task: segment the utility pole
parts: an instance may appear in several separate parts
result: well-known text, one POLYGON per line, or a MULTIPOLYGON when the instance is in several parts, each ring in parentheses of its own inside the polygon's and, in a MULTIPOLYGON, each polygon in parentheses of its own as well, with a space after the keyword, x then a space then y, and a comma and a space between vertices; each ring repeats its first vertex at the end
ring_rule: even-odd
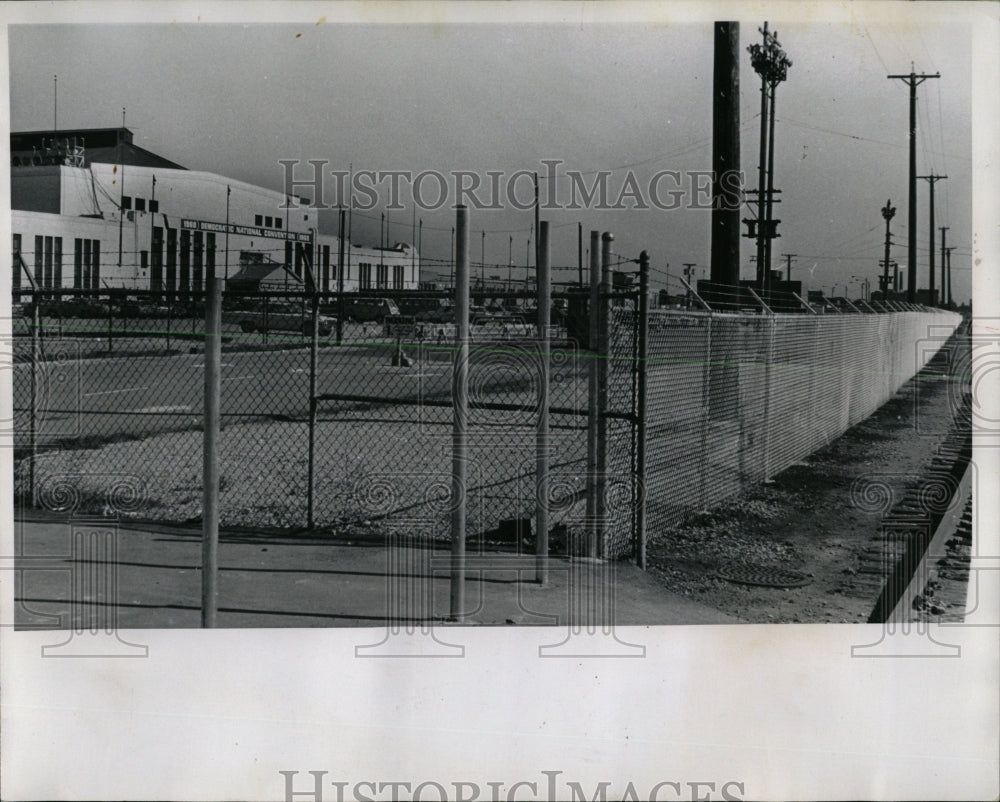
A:
MULTIPOLYGON (((929 199, 930 203, 929 212, 929 301, 931 306, 937 305, 935 297, 935 289, 936 285, 935 276, 935 208, 934 197, 935 183, 948 177, 932 174, 917 178, 928 181, 930 192, 929 199)), ((942 291, 943 289, 943 271, 942 273, 942 291)))
POLYGON ((947 286, 949 307, 953 302, 951 290, 951 266, 950 262, 951 252, 956 249, 953 247, 949 247, 944 250, 947 258, 947 286))
MULTIPOLYGON (((696 263, 683 263, 685 278, 689 285, 690 283, 693 270, 696 266, 696 263)), ((691 292, 689 288, 686 288, 685 301, 685 306, 690 307, 690 300, 691 292)))
POLYGON ((771 217, 775 191, 773 187, 774 129, 775 120, 774 109, 777 84, 787 79, 787 72, 792 63, 780 46, 776 32, 769 32, 767 21, 760 31, 763 36, 763 43, 749 46, 752 67, 761 77, 761 126, 757 197, 757 221, 743 220, 749 227, 748 237, 757 236, 757 277, 762 291, 767 292, 770 284, 771 262, 771 245, 770 240, 777 237, 777 221, 771 217))
MULTIPOLYGON (((883 296, 882 301, 888 300, 889 284, 890 254, 891 243, 890 236, 890 222, 897 210, 891 204, 891 200, 887 198, 887 202, 881 211, 886 224, 884 251, 884 259, 883 296)), ((894 290, 896 288, 894 281, 894 290)))
POLYGON ((734 286, 739 284, 740 212, 742 201, 739 191, 740 183, 739 21, 716 21, 714 25, 713 118, 713 192, 710 278, 713 283, 734 286))
POLYGON ((508 294, 511 292, 512 272, 512 252, 513 236, 509 234, 509 247, 508 270, 508 277, 506 290, 508 294))
POLYGON ((916 86, 930 78, 940 78, 940 74, 916 74, 911 63, 911 73, 907 75, 888 75, 888 79, 900 79, 909 86, 909 122, 910 126, 909 141, 909 186, 908 209, 908 255, 907 278, 907 301, 915 303, 917 283, 917 252, 916 165, 916 86))
MULTIPOLYGON (((946 270, 945 266, 946 236, 947 227, 938 227, 941 232, 941 260, 940 265, 941 287, 941 305, 951 302, 947 290, 951 288, 946 284, 946 270)), ((935 255, 932 249, 931 256, 931 260, 932 264, 935 255)))
POLYGON ((797 254, 782 254, 786 260, 786 276, 785 281, 790 283, 791 279, 791 270, 792 260, 798 256, 797 254))
POLYGON ((583 243, 582 222, 578 222, 578 280, 580 288, 583 288, 583 243))
POLYGON ((481 250, 481 259, 480 282, 480 287, 481 291, 485 292, 485 230, 482 231, 481 250))
POLYGON ((120 173, 119 177, 120 185, 119 216, 118 257, 118 274, 121 275, 122 262, 123 258, 123 247, 124 197, 125 184, 124 186, 125 166, 123 158, 126 111, 125 107, 122 108, 122 127, 117 139, 118 144, 116 157, 120 167, 120 173))
MULTIPOLYGON (((539 201, 539 185, 537 172, 533 173, 534 187, 534 223, 532 231, 532 235, 535 239, 535 258, 536 276, 537 271, 539 252, 540 220, 539 201)), ((526 275, 526 290, 527 288, 527 277, 526 275)))

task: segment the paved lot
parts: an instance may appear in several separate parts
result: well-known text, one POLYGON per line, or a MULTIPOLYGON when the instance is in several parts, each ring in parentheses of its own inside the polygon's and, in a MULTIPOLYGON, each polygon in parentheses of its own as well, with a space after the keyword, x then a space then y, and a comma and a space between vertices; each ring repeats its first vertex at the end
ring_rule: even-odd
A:
MULTIPOLYGON (((432 621, 444 622, 449 614, 449 553, 446 546, 433 550, 401 544, 342 542, 315 537, 224 532, 219 551, 219 625, 226 627, 365 627, 393 625, 405 628, 432 621)), ((74 595, 85 618, 112 605, 120 628, 200 627, 201 570, 200 530, 162 527, 121 528, 113 535, 117 553, 113 558, 87 534, 114 529, 99 521, 74 524, 50 519, 17 522, 17 551, 26 567, 16 588, 16 622, 19 628, 71 627, 70 602, 74 595), (75 537, 77 572, 73 573, 75 537)), ((736 619, 666 590, 632 565, 551 560, 550 582, 543 588, 534 582, 534 556, 492 552, 477 556, 471 550, 466 593, 467 623, 490 625, 585 625, 610 619, 621 625, 734 623, 736 619)))

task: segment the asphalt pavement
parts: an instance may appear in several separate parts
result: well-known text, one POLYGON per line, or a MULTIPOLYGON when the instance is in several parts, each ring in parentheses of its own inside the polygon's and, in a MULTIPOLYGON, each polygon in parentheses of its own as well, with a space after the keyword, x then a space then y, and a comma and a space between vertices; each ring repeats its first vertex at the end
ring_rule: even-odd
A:
MULTIPOLYGON (((218 625, 224 627, 385 627, 405 632, 434 624, 453 625, 450 597, 451 585, 450 552, 446 543, 432 549, 403 536, 391 541, 345 541, 329 535, 280 535, 258 532, 224 532, 219 540, 218 625)), ((16 522, 16 563, 21 567, 15 589, 15 623, 20 629, 193 628, 201 626, 201 530, 176 527, 117 525, 106 519, 59 520, 50 518, 16 522)), ((602 626, 737 623, 731 618, 692 598, 669 592, 634 565, 551 557, 548 583, 537 584, 534 555, 469 551, 460 623, 474 625, 574 627, 599 631, 602 626)))

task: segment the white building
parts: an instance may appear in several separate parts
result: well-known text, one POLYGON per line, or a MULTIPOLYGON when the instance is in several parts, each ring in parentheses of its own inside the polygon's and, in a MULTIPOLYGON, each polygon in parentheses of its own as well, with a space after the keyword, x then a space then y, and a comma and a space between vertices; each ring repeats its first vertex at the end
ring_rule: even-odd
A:
MULTIPOLYGON (((211 276, 246 282, 248 266, 255 265, 255 275, 267 277, 262 286, 302 289, 312 263, 320 290, 335 291, 339 288, 339 237, 318 230, 318 214, 300 198, 287 205, 285 194, 208 172, 189 170, 133 144, 131 131, 125 128, 11 134, 11 180, 13 248, 41 287, 201 290, 211 276)), ((419 288, 419 256, 411 244, 397 244, 390 248, 360 248, 345 242, 343 290, 419 288)), ((12 276, 14 292, 28 283, 19 268, 12 276)))

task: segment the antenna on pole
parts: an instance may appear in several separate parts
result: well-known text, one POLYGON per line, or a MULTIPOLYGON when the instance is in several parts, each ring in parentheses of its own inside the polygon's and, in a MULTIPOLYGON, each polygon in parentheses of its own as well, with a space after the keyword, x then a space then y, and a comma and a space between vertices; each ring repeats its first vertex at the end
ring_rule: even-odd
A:
POLYGON ((53 131, 54 135, 58 132, 57 115, 58 101, 58 76, 54 74, 54 118, 53 131))

